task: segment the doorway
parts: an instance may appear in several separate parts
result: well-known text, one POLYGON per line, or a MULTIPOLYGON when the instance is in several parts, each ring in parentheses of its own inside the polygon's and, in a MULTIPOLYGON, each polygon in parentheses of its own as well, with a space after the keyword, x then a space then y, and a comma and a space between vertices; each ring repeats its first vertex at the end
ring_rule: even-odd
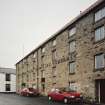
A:
POLYGON ((99 79, 101 80, 96 80, 96 97, 98 102, 101 103, 105 103, 105 79, 99 79))

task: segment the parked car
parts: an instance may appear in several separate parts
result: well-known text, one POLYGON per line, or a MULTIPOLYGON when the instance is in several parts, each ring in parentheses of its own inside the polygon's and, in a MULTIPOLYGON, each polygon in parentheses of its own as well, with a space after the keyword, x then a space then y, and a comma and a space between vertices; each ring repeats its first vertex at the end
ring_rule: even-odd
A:
POLYGON ((83 98, 81 94, 75 91, 70 91, 72 90, 67 91, 69 90, 65 90, 55 89, 56 90, 52 89, 54 90, 48 93, 48 98, 49 100, 62 101, 65 103, 78 102, 82 102, 83 98))
POLYGON ((39 95, 39 91, 37 89, 31 88, 24 88, 20 91, 20 95, 25 96, 38 96, 39 95))

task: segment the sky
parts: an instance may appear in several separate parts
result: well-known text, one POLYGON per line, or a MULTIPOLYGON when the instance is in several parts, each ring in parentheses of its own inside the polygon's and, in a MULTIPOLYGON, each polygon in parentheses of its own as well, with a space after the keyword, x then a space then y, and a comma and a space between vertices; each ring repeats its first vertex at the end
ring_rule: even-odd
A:
POLYGON ((0 67, 15 68, 15 64, 34 49, 41 43, 44 41, 59 30, 66 24, 69 22, 78 15, 80 14, 80 11, 83 11, 96 1, 98 0, 0 0, 0 67))

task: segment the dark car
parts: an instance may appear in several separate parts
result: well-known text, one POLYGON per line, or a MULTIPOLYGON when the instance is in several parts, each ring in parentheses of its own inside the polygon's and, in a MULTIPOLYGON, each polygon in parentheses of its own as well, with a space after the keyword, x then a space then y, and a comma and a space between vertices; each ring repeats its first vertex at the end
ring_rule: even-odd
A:
POLYGON ((38 96, 39 95, 39 91, 37 89, 31 88, 25 88, 20 91, 20 95, 25 96, 38 96))
POLYGON ((65 90, 61 91, 60 89, 56 89, 48 93, 48 98, 49 100, 62 101, 65 103, 78 102, 82 102, 83 97, 82 96, 81 94, 75 91, 70 91, 72 90, 67 91, 65 90))

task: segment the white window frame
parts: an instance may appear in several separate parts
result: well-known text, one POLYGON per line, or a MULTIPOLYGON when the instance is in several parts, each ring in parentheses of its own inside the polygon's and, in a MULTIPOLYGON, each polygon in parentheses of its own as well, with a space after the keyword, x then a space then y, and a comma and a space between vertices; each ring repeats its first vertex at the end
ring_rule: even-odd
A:
POLYGON ((75 52, 76 48, 76 41, 71 41, 69 44, 70 53, 75 52))
POLYGON ((99 21, 100 20, 105 17, 105 7, 101 8, 103 9, 98 10, 95 14, 95 22, 99 21))
POLYGON ((75 73, 76 67, 76 62, 70 62, 69 65, 69 73, 75 73))
POLYGON ((70 37, 76 34, 76 27, 74 27, 69 30, 69 35, 70 37))
POLYGON ((33 55, 33 58, 36 58, 36 51, 33 55))
POLYGON ((52 58, 54 61, 57 57, 57 53, 55 49, 52 53, 52 58))
POLYGON ((105 38, 105 27, 103 26, 100 27, 96 29, 95 30, 95 40, 96 42, 105 38))
POLYGON ((41 77, 44 78, 45 78, 45 71, 43 69, 41 72, 41 77))
POLYGON ((42 53, 46 52, 45 51, 45 47, 42 48, 42 53))
POLYGON ((56 46, 56 39, 52 41, 52 45, 55 46, 56 46))
POLYGON ((52 71, 52 75, 55 76, 57 75, 57 72, 56 68, 53 68, 52 71))
POLYGON ((77 84, 74 82, 69 82, 69 88, 72 90, 77 91, 77 84))
POLYGON ((102 53, 102 54, 95 55, 95 69, 100 69, 105 67, 105 54, 102 53))

